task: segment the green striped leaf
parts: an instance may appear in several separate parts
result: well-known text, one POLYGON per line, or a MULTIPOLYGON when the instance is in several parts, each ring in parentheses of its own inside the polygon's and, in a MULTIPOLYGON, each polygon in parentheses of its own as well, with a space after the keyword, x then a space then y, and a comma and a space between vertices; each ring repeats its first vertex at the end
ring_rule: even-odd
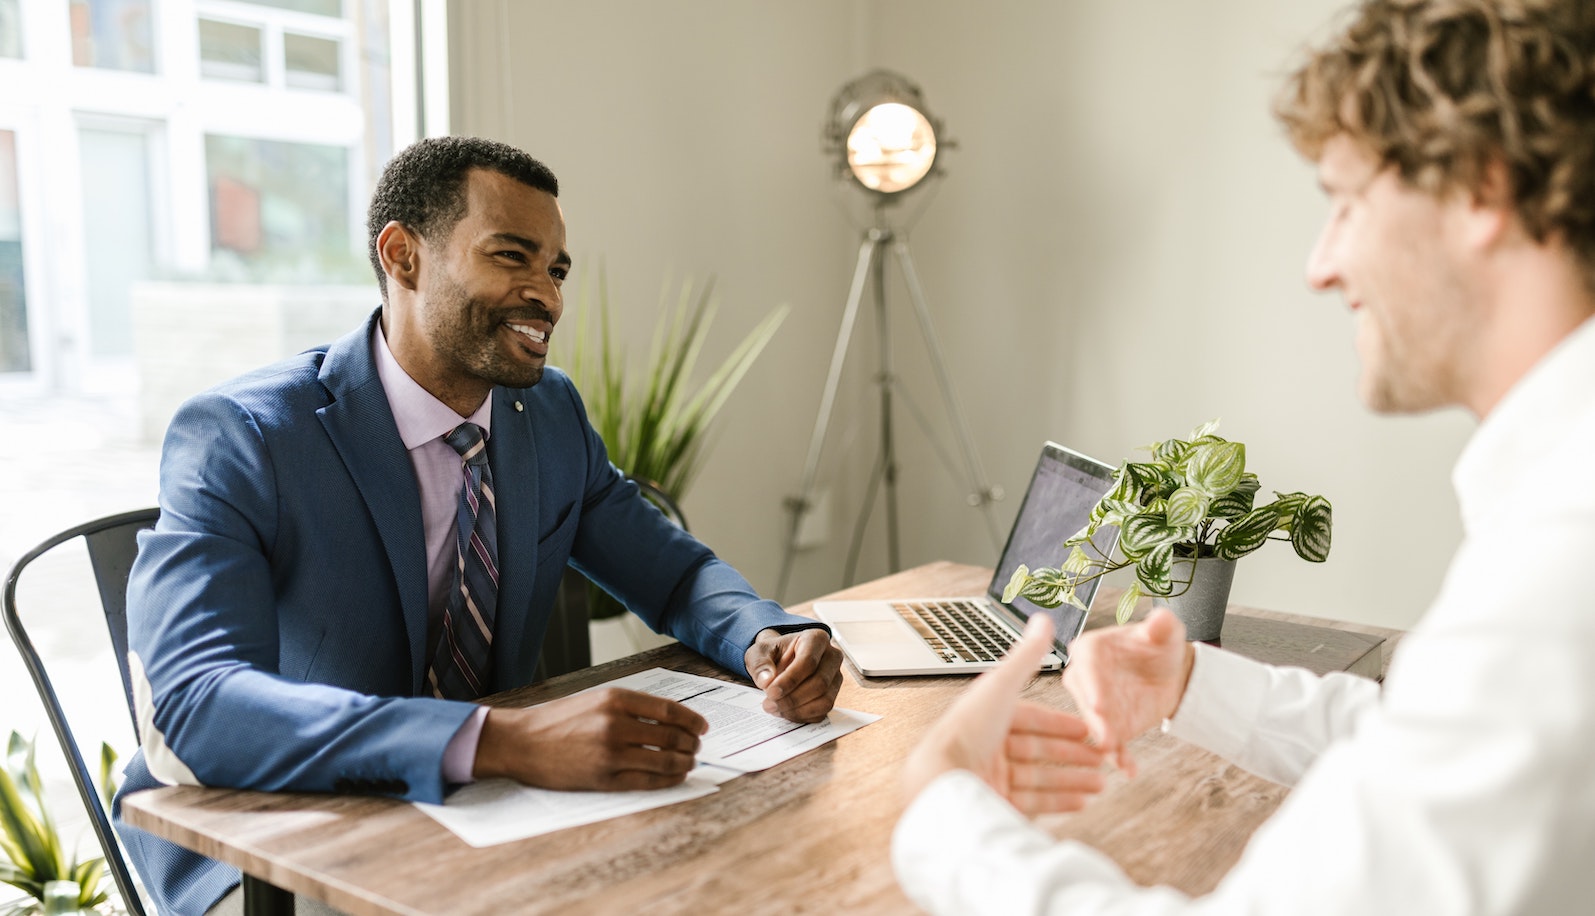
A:
POLYGON ((1091 539, 1100 523, 1094 519, 1064 542, 1063 546, 1067 548, 1082 544, 1091 539))
POLYGON ((1193 448, 1186 462, 1186 476, 1191 485, 1198 487, 1217 497, 1232 491, 1239 483, 1245 470, 1245 445, 1228 441, 1201 445, 1193 448))
POLYGON ((1169 467, 1159 463, 1132 463, 1124 465, 1125 474, 1133 483, 1133 495, 1128 499, 1139 502, 1158 497, 1166 497, 1177 485, 1169 467))
POLYGON ((1151 550, 1136 565, 1136 579, 1146 593, 1157 596, 1168 596, 1172 591, 1171 575, 1173 556, 1173 543, 1166 543, 1151 550))
POLYGON ((1056 607, 1066 602, 1079 605, 1079 599, 1074 596, 1074 578, 1057 569, 1043 568, 1031 571, 1022 566, 1014 574, 1004 592, 1004 600, 1009 603, 1017 597, 1023 597, 1043 607, 1056 607))
POLYGON ((1003 603, 1012 603, 1030 579, 1028 567, 1022 563, 1013 573, 1003 591, 1002 598, 1003 603))
POLYGON ((1153 450, 1154 459, 1171 467, 1177 466, 1184 461, 1191 448, 1191 443, 1187 441, 1178 439, 1169 439, 1158 444, 1153 450))
POLYGON ((1121 597, 1116 608, 1116 621, 1120 624, 1126 623, 1133 614, 1135 606, 1141 595, 1138 582, 1132 582, 1121 597))
POLYGON ((1166 516, 1168 524, 1178 526, 1192 526, 1203 520, 1207 515, 1211 498, 1208 493, 1198 488, 1186 486, 1176 491, 1168 498, 1166 516))
POLYGON ((1291 531, 1292 546, 1300 557, 1311 562, 1324 562, 1329 554, 1331 545, 1332 507, 1328 501, 1321 496, 1312 496, 1306 500, 1293 516, 1291 531))
POLYGON ((1142 505, 1136 502, 1124 500, 1103 500, 1099 505, 1104 510, 1098 526, 1119 527, 1132 516, 1143 513, 1145 509, 1142 505))
POLYGON ((1295 515, 1305 505, 1309 498, 1308 494, 1299 492, 1291 493, 1280 493, 1276 491, 1276 499, 1271 505, 1284 523, 1282 527, 1288 531, 1293 521, 1295 515))
POLYGON ((1197 427, 1187 436, 1187 440, 1194 442, 1210 435, 1214 433, 1219 425, 1219 418, 1215 418, 1197 427))
POLYGON ((1072 577, 1078 577, 1088 571, 1094 565, 1092 560, 1081 547, 1076 546, 1071 551, 1061 569, 1063 573, 1072 577))
POLYGON ((1257 476, 1250 472, 1245 472, 1235 488, 1228 493, 1212 501, 1208 508, 1208 515, 1213 518, 1230 519, 1237 518, 1254 509, 1255 496, 1260 487, 1257 476))
POLYGON ((1126 520, 1121 529, 1119 548, 1126 558, 1139 560, 1155 548, 1181 539, 1191 531, 1188 527, 1169 526, 1161 512, 1138 515, 1126 520))
POLYGON ((1219 532, 1215 541, 1215 551, 1220 558, 1232 560, 1237 559, 1258 549, 1277 526, 1279 518, 1271 505, 1255 509, 1229 524, 1219 532))

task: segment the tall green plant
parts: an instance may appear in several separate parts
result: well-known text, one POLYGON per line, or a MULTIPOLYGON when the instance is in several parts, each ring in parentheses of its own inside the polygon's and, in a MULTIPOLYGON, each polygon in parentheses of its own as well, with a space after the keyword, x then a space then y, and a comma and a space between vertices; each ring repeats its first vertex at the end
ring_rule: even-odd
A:
POLYGON ((1275 492, 1276 500, 1260 507, 1255 504, 1260 485, 1257 475, 1246 470, 1245 445, 1216 436, 1217 419, 1194 429, 1186 439, 1171 439, 1144 447, 1153 454, 1151 461, 1123 463, 1115 473, 1115 487, 1094 507, 1087 525, 1062 545, 1070 552, 1060 568, 1016 569, 1003 594, 1005 603, 1020 595, 1046 608, 1068 603, 1086 610, 1076 591, 1079 586, 1117 569, 1134 565, 1136 577, 1118 603, 1117 620, 1125 623, 1141 595, 1168 597, 1185 593, 1191 582, 1173 577, 1174 558, 1237 560, 1272 540, 1288 541, 1301 559, 1323 563, 1331 548, 1332 506, 1323 496, 1275 492), (1100 528, 1118 527, 1120 560, 1104 554, 1093 539, 1100 528))
MULTIPOLYGON (((106 878, 104 858, 99 857, 83 860, 68 854, 45 803, 42 783, 35 762, 35 744, 14 731, 10 734, 4 767, 0 769, 0 850, 9 861, 0 863, 0 882, 15 886, 30 896, 1 910, 0 916, 15 916, 78 912, 96 907, 108 900, 108 892, 102 888, 106 878)), ((116 754, 102 743, 100 775, 102 792, 108 797, 114 792, 113 773, 116 754)))
POLYGON ((579 313, 573 346, 564 354, 562 364, 582 393, 590 420, 604 441, 612 462, 625 473, 653 481, 673 499, 679 500, 698 471, 708 427, 781 324, 789 310, 784 304, 767 315, 700 384, 692 379, 718 305, 711 280, 698 290, 690 277, 681 283, 673 305, 668 280, 661 294, 660 314, 646 362, 632 365, 613 337, 607 278, 599 272, 596 304, 587 285, 578 300, 579 313))
MULTIPOLYGON (((578 302, 574 341, 562 354, 562 365, 583 395, 590 421, 605 443, 611 461, 625 474, 655 482, 672 500, 679 501, 700 468, 710 424, 780 326, 789 310, 784 304, 771 312, 699 383, 694 377, 718 304, 711 279, 700 288, 688 277, 673 294, 668 279, 661 289, 659 315, 645 363, 631 363, 614 337, 606 274, 599 271, 594 302, 593 287, 584 283, 578 302)), ((595 619, 617 615, 625 609, 596 587, 589 589, 589 610, 595 619)))

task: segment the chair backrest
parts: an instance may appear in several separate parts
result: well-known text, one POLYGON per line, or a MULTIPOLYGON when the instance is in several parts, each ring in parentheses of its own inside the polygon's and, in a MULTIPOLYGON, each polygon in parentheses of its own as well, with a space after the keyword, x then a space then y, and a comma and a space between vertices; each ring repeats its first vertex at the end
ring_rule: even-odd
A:
POLYGON ((684 515, 676 501, 665 492, 661 485, 647 478, 634 476, 628 476, 630 480, 637 485, 642 494, 659 508, 670 522, 685 531, 690 530, 684 515))
POLYGON ((137 532, 153 527, 158 517, 158 509, 144 509, 108 516, 59 533, 30 550, 15 563, 6 577, 1 605, 8 630, 30 674, 68 764, 75 783, 124 904, 131 916, 144 916, 144 910, 106 812, 43 663, 26 632, 17 605, 17 585, 27 567, 48 552, 80 537, 85 542, 118 666, 126 706, 136 734, 136 718, 133 708, 127 658, 126 584, 137 549, 137 532))

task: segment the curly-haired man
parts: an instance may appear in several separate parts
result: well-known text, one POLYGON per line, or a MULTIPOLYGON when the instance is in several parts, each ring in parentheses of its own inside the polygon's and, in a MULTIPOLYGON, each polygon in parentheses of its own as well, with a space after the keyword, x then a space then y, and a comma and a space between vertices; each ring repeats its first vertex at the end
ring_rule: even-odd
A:
POLYGON ((979 680, 915 751, 904 774, 912 801, 894 840, 894 863, 908 893, 934 912, 1409 914, 1587 913, 1595 887, 1595 598, 1575 573, 1595 552, 1595 490, 1585 474, 1595 450, 1595 4, 1584 0, 1367 0, 1333 42, 1315 51, 1287 83, 1276 109, 1297 149, 1315 162, 1331 212, 1306 267, 1313 288, 1338 291, 1354 315, 1362 397, 1376 412, 1412 412, 1459 405, 1482 421, 1453 472, 1466 534, 1440 593, 1422 621, 1401 643, 1383 688, 1363 679, 1271 667, 1184 640, 1181 625, 1164 609, 1134 627, 1099 630, 1075 642, 1065 678, 1083 718, 1017 703, 1017 693, 1050 641, 1032 633, 1008 666, 979 680), (1160 721, 1168 731, 1294 789, 1211 895, 1195 901, 1169 888, 1138 888, 1112 861, 1080 843, 1055 843, 1018 813, 1077 809, 1102 782, 1091 763, 1111 758, 1133 775, 1126 743, 1160 721))

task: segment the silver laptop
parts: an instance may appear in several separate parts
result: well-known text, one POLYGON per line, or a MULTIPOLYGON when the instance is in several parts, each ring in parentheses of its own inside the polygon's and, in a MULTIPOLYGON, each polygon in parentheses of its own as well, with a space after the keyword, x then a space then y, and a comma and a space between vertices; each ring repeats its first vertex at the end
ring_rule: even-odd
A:
MULTIPOLYGON (((1004 589, 1018 565, 1058 567, 1065 558, 1062 543, 1085 527, 1094 506, 1112 487, 1115 468, 1048 441, 1043 450, 985 596, 815 602, 815 615, 831 627, 836 640, 857 669, 866 676, 940 675, 991 669, 1018 637, 1030 615, 1041 612, 1053 618, 1055 646, 1040 668, 1054 671, 1067 663, 1067 646, 1083 630, 1087 612, 1066 604, 1054 609, 1043 608, 1021 597, 1006 605, 1000 600, 1004 589)), ((1107 555, 1116 547, 1117 529, 1102 528, 1093 536, 1093 543, 1107 555)), ((1079 588, 1077 594, 1089 608, 1097 590, 1097 579, 1079 588)))

